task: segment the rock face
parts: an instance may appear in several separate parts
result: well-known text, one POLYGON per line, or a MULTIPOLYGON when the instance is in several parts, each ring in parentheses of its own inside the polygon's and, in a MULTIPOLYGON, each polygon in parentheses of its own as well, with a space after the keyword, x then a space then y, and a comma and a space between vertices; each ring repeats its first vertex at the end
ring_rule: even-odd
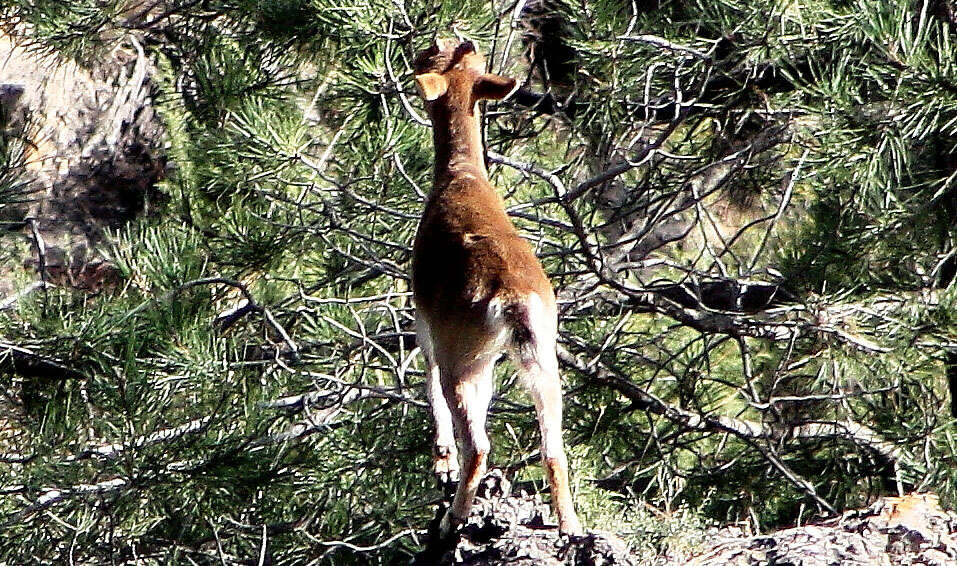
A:
POLYGON ((706 550, 694 556, 672 557, 664 561, 663 565, 712 566, 770 566, 774 565, 815 566, 849 565, 890 566, 957 566, 957 514, 942 511, 936 496, 931 494, 912 494, 901 498, 883 498, 864 510, 852 511, 825 523, 785 529, 766 535, 746 537, 728 530, 719 531, 710 541, 706 550))
POLYGON ((511 487, 500 471, 494 469, 483 481, 469 520, 462 528, 460 538, 444 548, 434 543, 416 557, 415 564, 479 566, 517 565, 576 566, 654 565, 659 566, 953 566, 957 565, 957 514, 943 511, 933 494, 913 494, 898 498, 882 498, 865 510, 855 510, 823 523, 785 529, 766 535, 750 536, 735 528, 716 529, 708 533, 702 546, 685 552, 656 556, 638 556, 630 553, 625 543, 612 534, 595 532, 582 537, 559 536, 556 526, 548 524, 549 510, 539 497, 522 492, 511 494, 511 487))
POLYGON ((87 276, 102 263, 93 252, 105 229, 119 227, 142 212, 147 202, 156 198, 154 186, 165 172, 163 127, 153 105, 152 65, 134 38, 120 44, 88 68, 29 47, 28 30, 16 29, 0 36, 0 89, 4 135, 12 143, 4 143, 6 151, 15 153, 6 164, 6 176, 22 184, 24 197, 15 203, 5 202, 0 213, 6 235, 20 235, 20 266, 4 265, 0 278, 0 295, 9 295, 12 269, 43 270, 43 276, 54 283, 81 287, 96 284, 87 276))

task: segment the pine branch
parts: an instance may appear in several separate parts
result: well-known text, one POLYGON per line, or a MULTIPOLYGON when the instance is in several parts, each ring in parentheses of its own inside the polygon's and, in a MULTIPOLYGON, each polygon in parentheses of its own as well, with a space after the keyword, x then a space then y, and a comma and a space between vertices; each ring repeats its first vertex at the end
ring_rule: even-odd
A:
MULTIPOLYGON (((907 454, 884 439, 872 429, 864 425, 850 421, 813 422, 776 428, 768 423, 737 419, 721 415, 700 414, 668 404, 653 394, 634 383, 616 374, 602 363, 588 364, 560 345, 558 355, 561 362, 597 383, 614 389, 630 400, 637 409, 649 411, 665 418, 682 428, 691 431, 729 433, 750 443, 754 441, 775 442, 787 439, 811 440, 830 439, 846 440, 870 451, 895 468, 900 465, 911 466, 907 454)), ((807 491, 806 480, 799 480, 796 476, 789 478, 803 490, 807 491)), ((827 508, 833 509, 828 503, 827 508)))
POLYGON ((27 348, 5 342, 0 341, 0 368, 26 376, 50 379, 73 379, 80 380, 88 378, 86 374, 68 366, 65 362, 33 351, 27 348))

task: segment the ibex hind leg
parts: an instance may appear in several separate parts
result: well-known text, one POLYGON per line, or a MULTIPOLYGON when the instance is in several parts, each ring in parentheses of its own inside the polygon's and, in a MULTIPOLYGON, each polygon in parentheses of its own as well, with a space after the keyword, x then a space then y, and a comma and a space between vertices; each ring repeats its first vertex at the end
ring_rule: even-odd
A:
POLYGON ((529 336, 528 342, 513 344, 512 358, 522 375, 535 406, 541 435, 541 453, 552 496, 552 505, 558 518, 559 528, 562 533, 573 535, 583 534, 583 529, 575 511, 569 484, 567 459, 564 449, 562 433, 562 396, 556 351, 557 327, 557 315, 552 309, 547 309, 538 295, 532 294, 525 305, 528 332, 517 331, 514 336, 529 336))
POLYGON ((452 418, 441 384, 440 371, 435 361, 431 338, 428 325, 421 317, 417 317, 416 324, 417 340, 426 363, 426 389, 435 426, 435 435, 433 441, 433 470, 436 480, 440 487, 450 493, 459 476, 459 467, 452 418))
POLYGON ((490 446, 486 430, 487 412, 494 388, 493 371, 497 355, 489 355, 475 360, 463 368, 443 373, 442 380, 444 393, 449 402, 453 425, 460 453, 461 476, 451 508, 440 526, 441 534, 447 535, 467 519, 479 484, 485 473, 490 446))

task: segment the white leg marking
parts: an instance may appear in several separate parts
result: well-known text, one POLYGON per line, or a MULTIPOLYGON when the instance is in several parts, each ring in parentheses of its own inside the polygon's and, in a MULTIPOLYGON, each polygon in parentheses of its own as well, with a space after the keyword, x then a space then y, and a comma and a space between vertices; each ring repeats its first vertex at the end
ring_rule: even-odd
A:
POLYGON ((458 480, 459 465, 451 413, 442 389, 440 371, 435 361, 434 352, 428 325, 421 317, 417 316, 416 321, 417 342, 423 354, 426 364, 426 389, 435 425, 435 436, 433 446, 433 452, 434 460, 433 471, 440 484, 444 484, 458 480))
POLYGON ((478 485, 485 473, 490 446, 486 430, 486 421, 488 408, 494 387, 493 372, 496 356, 485 356, 462 368, 457 368, 447 381, 443 378, 444 391, 449 400, 453 423, 460 453, 460 464, 461 476, 451 510, 454 520, 461 521, 467 519, 478 485))
POLYGON ((557 312, 554 307, 548 308, 545 304, 542 298, 536 293, 533 292, 529 294, 526 302, 529 318, 529 322, 534 335, 543 339, 538 341, 542 345, 549 341, 554 344, 557 334, 557 312))
POLYGON ((569 485, 567 460, 564 449, 562 435, 562 396, 556 351, 557 329, 557 314, 554 308, 548 308, 537 294, 531 293, 527 301, 529 321, 535 342, 534 360, 525 360, 525 364, 513 353, 513 358, 522 373, 536 408, 542 441, 541 446, 542 457, 550 485, 553 505, 558 516, 560 531, 570 534, 581 534, 583 530, 575 512, 569 485))

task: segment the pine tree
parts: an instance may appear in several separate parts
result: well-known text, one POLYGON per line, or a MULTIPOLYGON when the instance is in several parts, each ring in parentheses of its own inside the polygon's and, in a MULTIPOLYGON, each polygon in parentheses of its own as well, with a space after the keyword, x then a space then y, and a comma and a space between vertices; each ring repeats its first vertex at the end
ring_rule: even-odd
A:
MULTIPOLYGON (((627 2, 339 2, 332 0, 162 0, 157 2, 16 0, 1 8, 2 28, 36 49, 94 68, 103 52, 140 46, 151 64, 171 162, 159 210, 99 236, 96 245, 121 275, 121 283, 94 295, 62 285, 24 295, 0 312, 0 380, 17 405, 17 442, 0 453, 0 563, 193 563, 360 564, 401 560, 415 551, 440 495, 429 475, 430 427, 408 289, 409 248, 431 177, 431 136, 411 83, 411 58, 439 32, 476 39, 493 70, 525 81, 514 98, 486 108, 490 170, 523 234, 532 241, 559 293, 567 439, 585 525, 632 531, 629 541, 643 549, 665 545, 672 531, 749 516, 763 529, 865 503, 874 496, 904 490, 935 490, 951 508, 957 503, 957 452, 950 409, 957 382, 957 261, 957 22, 950 0, 887 3, 867 0, 627 2), (690 511, 672 524, 650 520, 643 504, 690 511)), ((539 488, 534 411, 504 364, 491 414, 492 464, 539 488)), ((11 208, 23 198, 20 132, 7 129, 0 150, 0 203, 11 208)))

